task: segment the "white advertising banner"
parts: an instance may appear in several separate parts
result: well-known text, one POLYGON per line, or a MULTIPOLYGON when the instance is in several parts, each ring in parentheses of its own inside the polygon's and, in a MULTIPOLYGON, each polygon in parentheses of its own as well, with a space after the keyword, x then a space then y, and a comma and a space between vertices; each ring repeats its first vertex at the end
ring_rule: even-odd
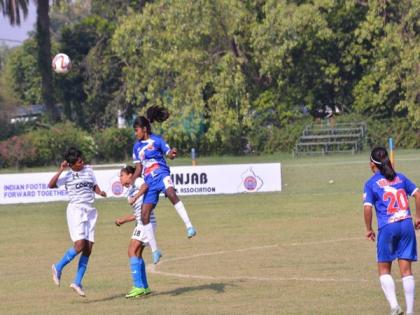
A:
MULTIPOLYGON (((257 163, 252 164, 213 165, 209 166, 189 166, 171 167, 172 179, 179 195, 197 195, 220 194, 251 193, 258 192, 281 191, 281 163, 257 163)), ((67 192, 63 186, 57 189, 48 189, 47 184, 55 172, 46 172, 44 173, 9 174, 0 174, 0 204, 28 203, 67 200, 67 192)), ((119 182, 119 169, 113 170, 94 170, 97 181, 101 189, 107 192, 108 197, 125 197, 125 192, 122 186, 119 182)))

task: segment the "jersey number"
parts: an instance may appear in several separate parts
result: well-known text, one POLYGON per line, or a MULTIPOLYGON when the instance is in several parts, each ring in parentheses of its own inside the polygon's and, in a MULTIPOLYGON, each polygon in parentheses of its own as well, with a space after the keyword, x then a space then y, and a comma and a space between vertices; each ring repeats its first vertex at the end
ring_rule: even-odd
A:
POLYGON ((383 196, 383 200, 385 201, 390 200, 387 209, 387 214, 392 214, 400 210, 408 210, 409 206, 409 204, 406 193, 404 189, 398 189, 396 193, 397 194, 395 194, 391 192, 386 192, 383 196))

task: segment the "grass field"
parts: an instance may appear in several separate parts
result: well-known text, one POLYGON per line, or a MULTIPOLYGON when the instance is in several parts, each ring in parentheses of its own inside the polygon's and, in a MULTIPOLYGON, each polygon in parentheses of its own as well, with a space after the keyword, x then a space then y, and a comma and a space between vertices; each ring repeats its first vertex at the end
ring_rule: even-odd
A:
MULTIPOLYGON (((129 224, 118 228, 112 223, 115 217, 132 212, 124 199, 110 199, 96 202, 100 215, 96 232, 96 242, 84 282, 87 298, 80 298, 68 287, 74 276, 77 260, 68 265, 64 272, 60 289, 53 284, 50 274, 50 265, 59 259, 70 245, 65 218, 66 202, 0 206, 0 314, 277 314, 388 314, 388 307, 379 285, 376 269, 374 244, 365 240, 361 200, 363 183, 371 175, 368 165, 368 154, 363 155, 292 159, 282 160, 283 192, 271 193, 207 196, 182 198, 199 233, 194 239, 188 241, 181 221, 167 200, 161 200, 156 213, 159 226, 157 237, 164 256, 161 262, 155 268, 149 263, 149 283, 154 293, 144 299, 126 300, 123 295, 132 287, 126 249, 133 226, 129 224)), ((420 152, 411 151, 397 154, 397 168, 420 185, 420 152)), ((401 282, 397 281, 398 298, 401 305, 405 305, 401 282)), ((420 277, 419 264, 414 264, 414 271, 418 289, 420 277)), ((150 249, 145 249, 146 261, 150 263, 150 249)), ((416 309, 420 314, 420 302, 418 298, 416 309)), ((250 157, 239 162, 249 162, 254 158, 250 157)), ((398 279, 398 272, 394 270, 394 276, 398 279)))

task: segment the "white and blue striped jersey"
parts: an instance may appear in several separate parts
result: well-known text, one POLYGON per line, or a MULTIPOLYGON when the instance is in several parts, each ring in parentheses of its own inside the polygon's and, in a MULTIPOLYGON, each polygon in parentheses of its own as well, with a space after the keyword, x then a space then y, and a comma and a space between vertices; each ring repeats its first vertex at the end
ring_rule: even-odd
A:
MULTIPOLYGON (((129 187, 128 191, 127 192, 128 200, 129 200, 135 196, 140 189, 140 188, 144 183, 144 182, 143 178, 139 177, 138 177, 133 185, 129 187)), ((132 206, 133 208, 133 212, 136 218, 136 221, 141 224, 141 209, 143 202, 143 196, 140 196, 132 206)), ((154 210, 152 210, 150 216, 150 221, 154 226, 156 223, 156 219, 154 214, 154 210)))
POLYGON ((68 191, 69 203, 74 204, 93 204, 95 199, 95 194, 94 190, 97 183, 96 178, 93 171, 91 167, 86 165, 79 171, 74 171, 70 169, 65 175, 60 177, 57 182, 57 188, 64 185, 66 190, 68 191))

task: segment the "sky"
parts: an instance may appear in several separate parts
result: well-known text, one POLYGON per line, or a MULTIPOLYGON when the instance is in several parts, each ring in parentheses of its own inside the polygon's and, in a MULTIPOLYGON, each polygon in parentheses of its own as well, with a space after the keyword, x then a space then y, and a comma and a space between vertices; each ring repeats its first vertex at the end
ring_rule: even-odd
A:
POLYGON ((33 31, 36 20, 36 8, 32 0, 29 3, 29 8, 27 17, 22 22, 20 26, 11 26, 8 18, 3 16, 0 12, 0 44, 3 43, 11 47, 21 44, 19 43, 8 41, 3 40, 7 39, 15 41, 23 41, 28 38, 27 32, 33 31))

